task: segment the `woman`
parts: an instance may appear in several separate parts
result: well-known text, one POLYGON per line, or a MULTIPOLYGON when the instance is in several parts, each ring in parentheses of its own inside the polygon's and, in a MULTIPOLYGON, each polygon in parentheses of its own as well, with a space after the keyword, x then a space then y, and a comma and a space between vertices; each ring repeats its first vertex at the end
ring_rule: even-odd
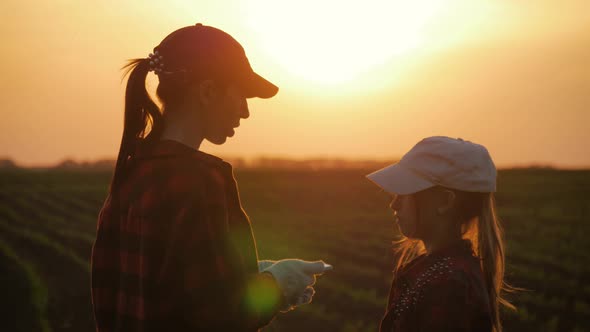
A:
POLYGON ((504 247, 500 222, 496 215, 493 194, 496 190, 496 169, 486 147, 463 140, 444 137, 429 137, 419 142, 397 163, 368 175, 368 178, 393 196, 391 207, 403 238, 397 243, 395 269, 387 310, 380 327, 380 331, 479 331, 502 331, 499 313, 499 304, 514 308, 501 296, 506 287, 503 280, 504 272, 504 247))
POLYGON ((97 331, 254 331, 268 323, 279 310, 285 311, 312 300, 314 279, 327 268, 323 262, 307 262, 293 259, 274 262, 258 262, 256 247, 248 217, 242 208, 231 165, 221 159, 197 150, 204 139, 216 144, 223 144, 242 120, 249 116, 246 98, 256 97, 269 98, 277 94, 277 87, 254 72, 240 44, 227 33, 212 27, 197 24, 176 30, 165 38, 147 58, 133 60, 126 66, 129 74, 126 91, 123 135, 115 171, 107 198, 99 215, 97 235, 92 254, 92 295, 97 331), (163 109, 157 106, 146 90, 146 77, 151 70, 159 79, 157 94, 163 109))

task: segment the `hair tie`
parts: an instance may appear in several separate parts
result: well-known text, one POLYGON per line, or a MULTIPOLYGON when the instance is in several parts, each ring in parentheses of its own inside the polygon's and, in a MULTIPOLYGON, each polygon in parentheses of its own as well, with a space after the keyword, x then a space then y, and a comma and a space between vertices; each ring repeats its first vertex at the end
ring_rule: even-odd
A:
POLYGON ((149 61, 149 67, 150 65, 149 71, 154 71, 157 76, 161 73, 164 66, 163 60, 163 56, 158 53, 160 52, 156 50, 154 53, 150 53, 148 57, 148 58, 145 59, 149 61))

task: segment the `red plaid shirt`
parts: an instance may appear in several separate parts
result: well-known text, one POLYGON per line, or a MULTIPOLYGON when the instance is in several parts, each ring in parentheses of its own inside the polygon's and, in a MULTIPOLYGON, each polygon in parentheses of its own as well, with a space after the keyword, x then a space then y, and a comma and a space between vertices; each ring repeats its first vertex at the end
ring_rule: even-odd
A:
POLYGON ((138 150, 129 174, 115 195, 108 196, 99 214, 96 240, 93 247, 91 263, 92 277, 92 296, 97 332, 123 331, 255 331, 269 322, 277 312, 280 304, 280 292, 274 278, 268 273, 258 274, 256 247, 248 217, 242 208, 231 165, 220 159, 171 140, 161 140, 151 150, 144 147, 138 150))
POLYGON ((411 261, 399 271, 392 284, 387 311, 381 323, 380 332, 407 332, 411 331, 422 332, 492 332, 492 319, 483 275, 478 258, 474 256, 470 241, 464 241, 427 255, 422 255, 411 261))

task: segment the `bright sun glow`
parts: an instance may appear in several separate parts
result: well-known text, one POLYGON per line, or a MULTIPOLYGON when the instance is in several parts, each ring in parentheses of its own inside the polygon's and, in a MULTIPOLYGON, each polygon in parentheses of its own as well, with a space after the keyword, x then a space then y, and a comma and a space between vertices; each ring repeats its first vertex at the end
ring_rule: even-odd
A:
POLYGON ((441 7, 443 0, 370 0, 358 1, 330 0, 307 0, 289 1, 267 0, 251 0, 247 9, 248 25, 260 40, 263 48, 279 63, 293 74, 307 80, 329 84, 339 83, 350 80, 359 74, 379 64, 419 46, 421 42, 423 29, 441 7))

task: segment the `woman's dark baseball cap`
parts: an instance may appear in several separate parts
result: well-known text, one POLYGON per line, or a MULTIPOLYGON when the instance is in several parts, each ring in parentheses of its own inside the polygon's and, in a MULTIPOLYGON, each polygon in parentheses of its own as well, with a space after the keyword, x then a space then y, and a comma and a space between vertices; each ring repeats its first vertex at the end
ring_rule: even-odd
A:
POLYGON ((232 36, 219 29, 199 23, 195 25, 181 28, 168 35, 159 45, 154 48, 162 58, 162 71, 159 75, 160 79, 165 79, 166 74, 171 76, 181 73, 185 74, 189 77, 221 79, 238 85, 242 90, 246 98, 258 97, 263 98, 273 97, 278 91, 278 87, 253 71, 243 48, 232 36))

